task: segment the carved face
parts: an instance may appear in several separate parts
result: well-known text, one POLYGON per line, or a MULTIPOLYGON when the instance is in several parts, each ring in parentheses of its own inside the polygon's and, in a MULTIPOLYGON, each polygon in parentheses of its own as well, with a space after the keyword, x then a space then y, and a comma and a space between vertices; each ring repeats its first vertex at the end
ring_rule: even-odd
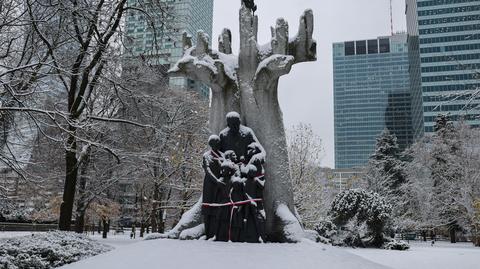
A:
POLYGON ((230 117, 232 118, 227 118, 227 125, 232 133, 234 134, 238 134, 240 129, 240 123, 241 125, 240 119, 235 117, 230 117))
POLYGON ((209 146, 210 146, 212 150, 218 151, 220 149, 221 143, 220 145, 220 140, 214 139, 210 139, 209 142, 209 146))
POLYGON ((226 151, 225 154, 225 158, 228 160, 233 161, 231 162, 236 163, 238 162, 238 158, 234 151, 233 151, 229 150, 231 151, 226 151))

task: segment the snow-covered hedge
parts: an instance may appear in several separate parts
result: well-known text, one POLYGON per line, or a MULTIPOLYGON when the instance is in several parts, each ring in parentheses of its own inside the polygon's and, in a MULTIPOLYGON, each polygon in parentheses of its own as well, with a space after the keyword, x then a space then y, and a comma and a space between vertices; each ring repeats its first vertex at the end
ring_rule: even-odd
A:
POLYGON ((394 240, 390 242, 389 242, 384 245, 384 248, 390 250, 398 250, 402 251, 407 250, 410 248, 410 245, 407 243, 403 241, 400 241, 394 240))
POLYGON ((94 240, 78 234, 64 232, 54 231, 40 234, 35 234, 28 236, 0 239, 0 268, 17 269, 29 268, 40 269, 45 269, 52 268, 75 262, 81 259, 97 255, 111 250, 114 248, 102 244, 94 240))
POLYGON ((31 210, 21 207, 11 201, 7 199, 1 199, 0 197, 0 221, 23 221, 28 220, 29 216, 31 216, 31 210))
POLYGON ((332 203, 329 213, 330 221, 325 221, 318 224, 316 230, 320 236, 330 239, 331 243, 335 245, 355 247, 382 247, 385 243, 390 241, 384 235, 387 224, 391 217, 392 208, 383 197, 376 193, 360 189, 353 189, 344 191, 338 194, 332 203))

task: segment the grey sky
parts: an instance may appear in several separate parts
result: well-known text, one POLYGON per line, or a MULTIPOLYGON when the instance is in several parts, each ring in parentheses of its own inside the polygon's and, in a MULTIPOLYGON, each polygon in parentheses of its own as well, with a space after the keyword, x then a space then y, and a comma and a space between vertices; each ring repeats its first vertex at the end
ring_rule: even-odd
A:
MULTIPOLYGON (((290 74, 285 76, 281 79, 279 93, 286 129, 299 122, 311 123, 315 132, 323 139, 325 154, 322 164, 330 167, 334 166, 333 96, 332 59, 332 42, 365 39, 390 34, 389 0, 255 0, 258 6, 259 24, 259 40, 262 44, 270 41, 270 26, 275 24, 276 18, 283 17, 289 22, 291 36, 296 34, 298 27, 298 20, 305 9, 309 8, 313 9, 315 17, 315 28, 314 37, 317 41, 318 61, 314 63, 307 63, 296 65, 290 74)), ((217 37, 223 28, 228 28, 232 30, 235 54, 238 50, 238 10, 240 6, 240 0, 215 0, 213 36, 213 47, 217 48, 217 37)), ((393 0, 394 26, 395 31, 402 31, 406 29, 404 10, 404 0, 393 0)))

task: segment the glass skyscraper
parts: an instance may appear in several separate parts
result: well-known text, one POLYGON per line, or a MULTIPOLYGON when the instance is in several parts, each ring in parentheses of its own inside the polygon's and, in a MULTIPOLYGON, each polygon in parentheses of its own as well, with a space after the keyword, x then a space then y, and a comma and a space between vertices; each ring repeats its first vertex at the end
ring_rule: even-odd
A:
POLYGON ((480 66, 480 0, 406 0, 406 9, 408 34, 414 51, 416 50, 418 55, 411 54, 411 76, 414 82, 416 79, 421 87, 414 94, 412 109, 415 133, 417 137, 426 132, 433 132, 436 117, 440 114, 449 114, 452 120, 464 119, 467 123, 473 126, 480 126, 480 78, 479 74, 480 66))
MULTIPOLYGON (((197 31, 202 30, 209 35, 211 41, 213 22, 213 0, 160 0, 154 5, 148 1, 136 0, 128 0, 128 5, 132 7, 141 3, 142 7, 154 9, 156 16, 148 18, 143 13, 132 11, 127 15, 126 24, 127 38, 126 47, 127 53, 137 56, 145 57, 151 65, 157 66, 160 73, 165 76, 170 66, 177 62, 183 55, 182 33, 186 32, 192 35, 194 44, 196 41, 197 31), (150 25, 152 20, 156 20, 155 29, 150 25)), ((204 96, 209 97, 209 88, 202 84, 189 79, 179 78, 169 78, 168 83, 169 87, 175 89, 189 89, 198 91, 204 96)))
POLYGON ((387 37, 379 37, 375 39, 335 43, 333 44, 334 86, 335 158, 336 169, 361 167, 367 164, 369 158, 374 151, 376 139, 381 133, 386 128, 396 135, 399 143, 403 149, 413 142, 411 108, 411 90, 409 68, 409 52, 406 34, 398 34, 387 37))

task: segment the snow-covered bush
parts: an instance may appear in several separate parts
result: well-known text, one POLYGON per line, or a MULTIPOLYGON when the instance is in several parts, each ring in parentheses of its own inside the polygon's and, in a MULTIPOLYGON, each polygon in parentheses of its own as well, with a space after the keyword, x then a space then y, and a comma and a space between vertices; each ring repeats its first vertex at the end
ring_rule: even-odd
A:
POLYGON ((30 210, 27 209, 19 206, 15 203, 7 199, 0 199, 0 221, 23 221, 28 220, 28 218, 31 214, 30 210))
POLYGON ((333 223, 338 227, 338 235, 334 237, 342 239, 339 241, 349 246, 369 246, 380 247, 385 243, 384 233, 386 226, 391 216, 392 208, 383 197, 376 193, 359 189, 353 189, 344 191, 338 194, 332 203, 329 214, 333 223), (359 238, 363 243, 359 245, 359 238))
POLYGON ((71 233, 54 231, 40 234, 34 234, 28 236, 0 239, 0 268, 17 269, 27 268, 44 269, 52 268, 75 262, 84 258, 97 255, 111 250, 112 247, 104 245, 94 240, 88 238, 82 235, 71 233))
POLYGON ((320 236, 327 238, 331 238, 337 234, 337 228, 335 224, 332 223, 334 222, 327 220, 323 221, 320 222, 320 223, 316 225, 315 230, 320 236))
POLYGON ((389 242, 384 245, 384 249, 393 250, 398 250, 402 251, 407 250, 410 248, 410 245, 407 243, 403 241, 400 241, 394 240, 390 242, 389 242))

